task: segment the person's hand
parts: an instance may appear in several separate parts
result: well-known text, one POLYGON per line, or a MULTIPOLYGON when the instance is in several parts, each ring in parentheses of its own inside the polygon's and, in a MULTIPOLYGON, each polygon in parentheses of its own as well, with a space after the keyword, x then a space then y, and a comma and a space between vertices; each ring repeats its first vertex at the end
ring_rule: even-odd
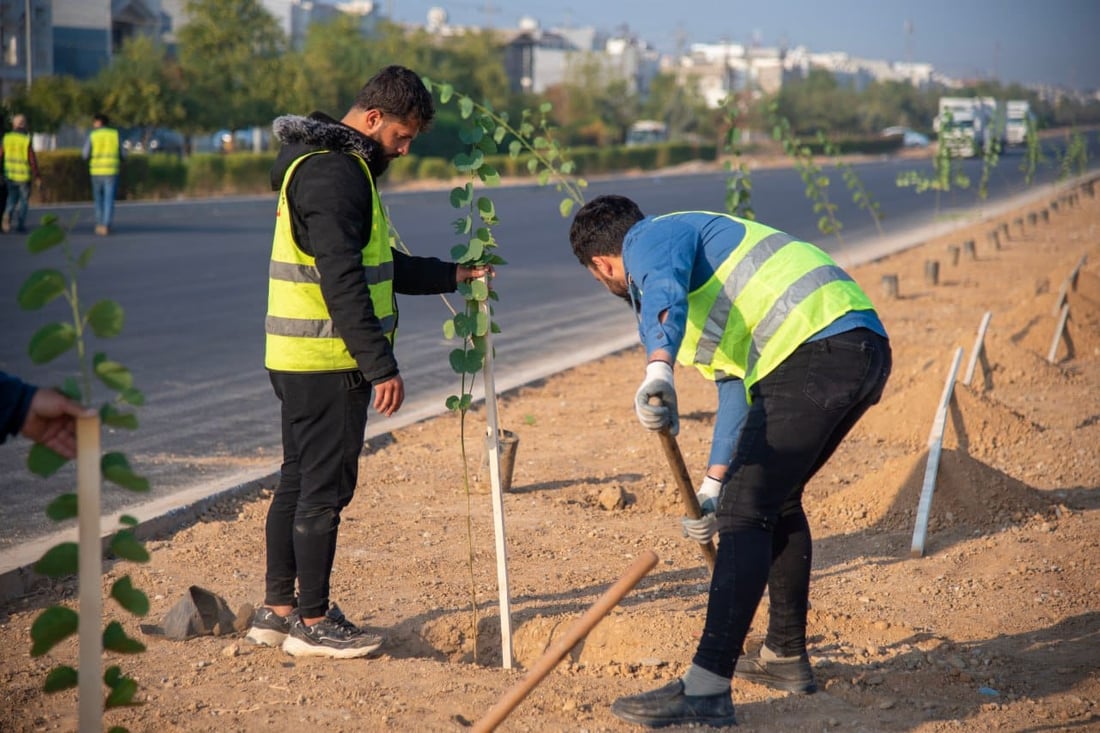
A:
POLYGON ((52 450, 65 458, 72 459, 76 454, 75 417, 89 417, 95 414, 95 410, 89 410, 56 390, 51 388, 39 388, 32 398, 26 418, 20 432, 27 438, 52 450))
POLYGON ((402 405, 404 398, 404 388, 402 376, 398 375, 392 378, 373 385, 374 395, 373 408, 379 413, 388 417, 395 413, 402 405))
POLYGON ((708 543, 717 531, 717 523, 716 514, 722 482, 710 476, 706 476, 695 496, 700 506, 701 516, 697 520, 685 517, 681 521, 684 535, 700 543, 708 543))
POLYGON ((640 422, 646 429, 658 431, 667 427, 671 435, 677 435, 679 426, 676 395, 673 380, 673 370, 671 364, 661 361, 653 361, 647 365, 645 378, 636 393, 635 400, 635 411, 640 422), (656 399, 656 405, 650 401, 656 399))
POLYGON ((495 269, 490 265, 480 265, 471 267, 464 265, 457 265, 456 280, 459 282, 468 282, 488 275, 489 279, 495 278, 495 269))

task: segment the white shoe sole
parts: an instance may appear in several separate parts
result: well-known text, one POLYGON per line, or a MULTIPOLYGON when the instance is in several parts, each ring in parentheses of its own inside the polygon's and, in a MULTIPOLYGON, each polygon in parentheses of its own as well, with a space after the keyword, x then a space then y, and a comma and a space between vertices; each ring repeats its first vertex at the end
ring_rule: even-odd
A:
POLYGON ((381 640, 371 645, 351 648, 340 649, 319 645, 312 644, 292 636, 287 636, 282 643, 282 650, 292 656, 306 657, 310 656, 343 659, 358 658, 366 656, 380 648, 382 644, 381 640))
POLYGON ((252 627, 245 636, 245 640, 253 644, 262 646, 275 647, 281 646, 289 634, 270 629, 263 629, 252 627))

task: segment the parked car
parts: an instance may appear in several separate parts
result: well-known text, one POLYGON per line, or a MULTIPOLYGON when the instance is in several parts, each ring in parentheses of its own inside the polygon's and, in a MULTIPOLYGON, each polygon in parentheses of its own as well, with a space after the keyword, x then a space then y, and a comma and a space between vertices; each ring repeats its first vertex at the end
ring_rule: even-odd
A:
POLYGON ((166 153, 181 156, 185 153, 185 137, 180 133, 171 129, 159 128, 136 127, 120 130, 121 146, 129 153, 166 153))
POLYGON ((927 136, 911 129, 907 127, 899 126, 894 126, 883 129, 880 134, 884 137, 902 136, 902 147, 928 147, 930 141, 927 136))

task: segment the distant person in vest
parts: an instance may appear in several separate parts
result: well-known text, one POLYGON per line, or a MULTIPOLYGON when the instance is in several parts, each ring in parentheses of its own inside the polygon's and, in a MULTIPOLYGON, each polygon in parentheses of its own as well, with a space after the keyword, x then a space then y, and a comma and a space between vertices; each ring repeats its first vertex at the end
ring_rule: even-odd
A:
POLYGON ((100 236, 109 234, 112 222, 115 198, 119 173, 124 152, 121 146, 117 129, 110 127, 108 118, 105 114, 99 113, 93 116, 93 127, 84 144, 82 154, 83 158, 88 161, 94 202, 96 223, 94 232, 100 236))
POLYGON ((0 152, 7 189, 6 205, 0 223, 0 229, 6 233, 13 229, 21 233, 26 231, 26 220, 32 181, 37 185, 41 182, 37 161, 27 127, 27 120, 24 114, 15 114, 12 120, 13 129, 4 135, 0 152))
POLYGON ((704 628, 687 674, 654 691, 619 699, 610 708, 619 718, 646 726, 735 724, 730 682, 734 676, 792 693, 807 694, 817 690, 805 643, 811 563, 811 533, 802 504, 804 488, 863 414, 880 399, 892 367, 891 349, 883 325, 864 291, 820 248, 762 224, 719 213, 692 211, 646 217, 631 199, 614 195, 595 198, 577 212, 569 234, 575 256, 612 293, 628 301, 637 314, 647 365, 633 405, 643 427, 677 434, 679 427, 673 363, 693 367, 716 384, 717 406, 709 465, 696 493, 704 517, 682 520, 684 535, 703 543, 718 534, 718 545, 704 628), (763 647, 745 656, 743 644, 766 586, 769 592, 769 620, 763 647))
POLYGON ((402 66, 388 66, 368 80, 341 121, 316 111, 307 117, 285 116, 275 120, 272 131, 282 144, 272 172, 272 187, 279 192, 269 273, 265 364, 281 407, 283 463, 266 521, 266 573, 264 605, 255 612, 247 638, 255 644, 278 645, 290 655, 350 658, 366 656, 381 646, 382 637, 355 626, 330 599, 330 582, 341 512, 355 492, 369 406, 384 417, 394 415, 404 402, 404 386, 393 348, 397 323, 396 294, 432 294, 455 291, 459 282, 492 275, 492 268, 463 266, 430 257, 413 257, 391 249, 388 224, 376 183, 391 161, 408 153, 411 143, 434 119, 433 99, 417 74, 402 66))

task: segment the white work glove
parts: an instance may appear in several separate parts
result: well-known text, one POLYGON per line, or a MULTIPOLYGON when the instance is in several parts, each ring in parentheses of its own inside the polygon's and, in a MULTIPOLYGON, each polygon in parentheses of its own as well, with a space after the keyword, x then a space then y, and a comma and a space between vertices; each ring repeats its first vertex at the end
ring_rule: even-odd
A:
POLYGON ((653 361, 646 366, 646 375, 635 396, 635 410, 639 420, 645 428, 655 431, 668 427, 670 434, 674 436, 678 434, 679 425, 676 395, 673 382, 673 370, 671 365, 662 361, 653 361), (659 404, 650 404, 653 398, 659 400, 659 404))
POLYGON ((696 495, 702 514, 698 519, 685 518, 681 519, 684 535, 700 543, 706 543, 710 541, 717 531, 717 521, 716 514, 722 482, 710 476, 706 476, 696 495))

